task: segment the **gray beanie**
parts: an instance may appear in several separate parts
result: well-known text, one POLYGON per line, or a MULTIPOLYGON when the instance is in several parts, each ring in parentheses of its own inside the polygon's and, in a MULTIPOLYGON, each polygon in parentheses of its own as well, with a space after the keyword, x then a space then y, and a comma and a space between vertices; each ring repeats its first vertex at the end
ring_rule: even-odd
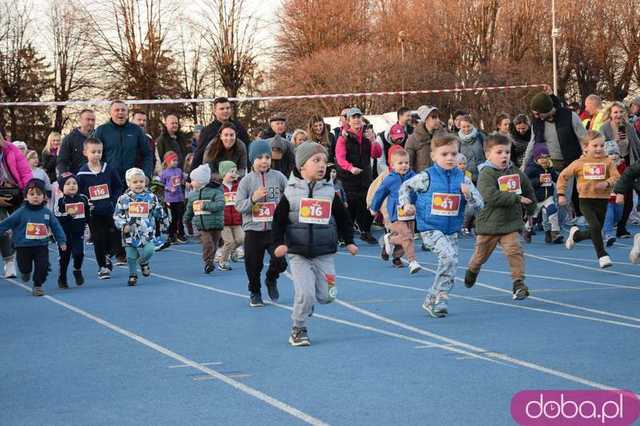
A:
POLYGON ((305 162, 315 155, 321 153, 328 157, 327 151, 325 147, 318 143, 309 141, 303 143, 296 147, 295 152, 295 161, 297 169, 301 169, 305 162))
POLYGON ((209 164, 204 164, 199 166, 195 169, 191 171, 190 176, 191 180, 194 181, 200 182, 206 185, 210 182, 211 178, 211 170, 209 164))

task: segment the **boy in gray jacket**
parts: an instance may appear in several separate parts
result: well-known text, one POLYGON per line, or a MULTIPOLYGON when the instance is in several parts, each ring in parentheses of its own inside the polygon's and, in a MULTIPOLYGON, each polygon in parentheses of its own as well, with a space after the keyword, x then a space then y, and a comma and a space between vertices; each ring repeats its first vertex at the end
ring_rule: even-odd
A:
POLYGON ((249 280, 250 302, 250 307, 260 307, 264 306, 261 295, 261 283, 260 278, 262 270, 265 251, 269 251, 270 257, 269 267, 266 276, 266 284, 270 299, 275 303, 279 297, 277 282, 280 273, 286 270, 287 264, 284 258, 278 258, 273 255, 273 248, 271 232, 274 213, 287 183, 286 177, 280 172, 271 169, 271 147, 266 140, 257 140, 250 144, 249 158, 254 170, 243 178, 238 186, 235 207, 242 215, 243 220, 242 227, 245 233, 244 245, 245 249, 245 269, 249 280))

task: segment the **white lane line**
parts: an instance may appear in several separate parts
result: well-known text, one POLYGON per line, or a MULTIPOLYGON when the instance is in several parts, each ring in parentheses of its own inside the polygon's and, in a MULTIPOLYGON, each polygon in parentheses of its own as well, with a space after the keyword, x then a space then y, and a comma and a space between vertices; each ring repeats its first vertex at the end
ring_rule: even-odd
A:
MULTIPOLYGON (((192 366, 184 364, 180 364, 178 365, 172 365, 167 367, 171 369, 180 368, 189 368, 192 366)), ((220 362, 207 362, 198 364, 205 366, 217 365, 221 365, 224 363, 220 362)))
MULTIPOLYGON (((597 259, 593 259, 575 258, 571 257, 553 256, 553 259, 568 260, 577 261, 581 261, 589 263, 595 264, 599 263, 597 259)), ((634 264, 630 262, 623 262, 612 259, 614 266, 617 265, 628 265, 638 267, 640 266, 638 264, 634 264)))
POLYGON ((608 269, 603 269, 581 265, 576 264, 568 262, 557 260, 543 256, 535 255, 528 253, 524 253, 525 256, 549 262, 573 267, 588 270, 600 272, 610 274, 640 279, 640 275, 636 275, 617 271, 608 269))
MULTIPOLYGON (((99 324, 117 333, 135 341, 180 363, 189 366, 238 390, 248 395, 260 400, 273 407, 291 416, 299 419, 309 424, 317 426, 324 426, 328 424, 307 414, 292 406, 278 400, 260 391, 235 380, 175 352, 154 342, 74 306, 51 296, 45 295, 43 298, 99 324)), ((31 288, 24 285, 10 278, 10 280, 13 284, 30 292, 31 288)))

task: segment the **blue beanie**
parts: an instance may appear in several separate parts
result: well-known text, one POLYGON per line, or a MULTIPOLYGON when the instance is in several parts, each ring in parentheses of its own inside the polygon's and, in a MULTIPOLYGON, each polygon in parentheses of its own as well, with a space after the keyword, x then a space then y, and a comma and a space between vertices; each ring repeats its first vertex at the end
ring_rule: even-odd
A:
POLYGON ((272 154, 271 147, 268 141, 261 139, 256 139, 250 144, 249 149, 249 160, 252 165, 255 159, 265 154, 271 157, 272 154))

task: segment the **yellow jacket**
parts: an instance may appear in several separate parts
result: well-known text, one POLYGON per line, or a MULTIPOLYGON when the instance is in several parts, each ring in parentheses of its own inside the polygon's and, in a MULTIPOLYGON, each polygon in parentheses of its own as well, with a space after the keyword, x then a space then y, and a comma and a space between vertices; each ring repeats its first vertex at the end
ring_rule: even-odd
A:
POLYGON ((558 195, 564 195, 570 177, 573 176, 577 177, 577 187, 579 198, 593 198, 608 199, 613 189, 614 185, 620 176, 613 161, 607 157, 595 158, 597 157, 588 157, 583 154, 579 159, 574 161, 570 164, 560 173, 557 183, 557 189, 558 195), (608 186, 603 189, 596 188, 596 185, 601 182, 607 182, 608 186))

